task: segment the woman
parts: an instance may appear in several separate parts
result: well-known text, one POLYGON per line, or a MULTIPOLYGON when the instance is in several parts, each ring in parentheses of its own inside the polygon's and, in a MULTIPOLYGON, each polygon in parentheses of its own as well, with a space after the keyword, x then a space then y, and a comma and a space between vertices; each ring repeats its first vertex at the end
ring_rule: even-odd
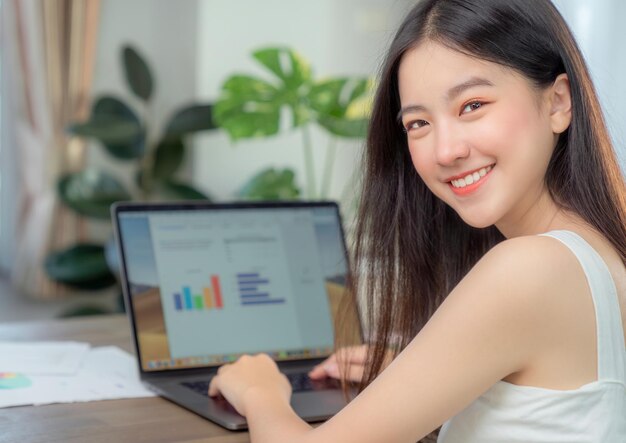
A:
POLYGON ((385 61, 371 121, 352 275, 353 290, 367 296, 371 329, 367 347, 341 351, 311 373, 312 378, 343 375, 362 382, 363 391, 339 414, 313 430, 289 408, 290 387, 268 356, 245 357, 222 368, 211 384, 210 395, 221 393, 248 419, 253 442, 415 442, 443 424, 439 442, 626 442, 626 354, 623 324, 626 320, 626 190, 584 61, 563 19, 548 0, 423 0, 411 11, 397 33, 385 61), (389 349, 401 350, 387 367, 389 349))

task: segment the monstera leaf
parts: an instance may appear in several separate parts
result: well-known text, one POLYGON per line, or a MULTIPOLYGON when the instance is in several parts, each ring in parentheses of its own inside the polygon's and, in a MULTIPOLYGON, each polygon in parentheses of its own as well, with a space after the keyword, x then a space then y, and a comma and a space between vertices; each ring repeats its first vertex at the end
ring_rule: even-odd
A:
POLYGON ((308 97, 311 108, 315 111, 317 122, 334 136, 345 137, 363 138, 366 134, 369 114, 369 109, 365 109, 366 101, 372 92, 372 84, 368 79, 360 78, 337 78, 316 82, 309 92, 308 97))
POLYGON ((233 141, 242 138, 261 137, 277 134, 280 129, 280 117, 281 109, 286 106, 291 110, 293 127, 298 127, 314 120, 334 136, 363 138, 366 134, 368 118, 368 112, 354 113, 354 109, 365 109, 366 98, 370 96, 373 90, 372 82, 365 78, 335 78, 314 82, 309 64, 295 52, 287 48, 264 48, 253 53, 253 58, 272 73, 269 79, 240 74, 231 76, 223 83, 221 96, 214 108, 216 124, 226 129, 233 141))
POLYGON ((311 84, 311 73, 309 65, 298 54, 287 48, 264 48, 253 53, 253 57, 270 72, 272 78, 268 80, 247 75, 233 75, 224 82, 220 98, 214 108, 214 117, 218 125, 225 129, 233 140, 244 138, 269 136, 278 133, 279 129, 281 108, 287 106, 291 111, 294 128, 308 122, 310 115, 306 102, 308 90, 311 84))

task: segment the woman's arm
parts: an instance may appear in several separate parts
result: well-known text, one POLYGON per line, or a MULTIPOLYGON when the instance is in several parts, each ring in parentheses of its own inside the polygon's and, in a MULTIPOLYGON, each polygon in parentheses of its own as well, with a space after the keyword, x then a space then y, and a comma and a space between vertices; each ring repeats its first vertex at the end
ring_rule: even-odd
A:
MULTIPOLYGON (((464 408, 498 381, 510 374, 524 370, 551 342, 548 338, 555 310, 552 305, 558 297, 545 297, 545 294, 557 295, 563 289, 558 277, 571 270, 571 262, 551 239, 540 237, 526 237, 507 241, 493 248, 457 286, 423 329, 397 358, 355 399, 335 416, 319 427, 312 429, 296 416, 289 406, 288 397, 280 393, 270 384, 250 384, 238 399, 250 423, 252 441, 256 443, 308 442, 377 443, 382 441, 415 442, 464 408)), ((242 383, 246 373, 255 371, 253 364, 226 383, 242 383)), ((221 382, 218 377, 215 389, 222 390, 221 382)))

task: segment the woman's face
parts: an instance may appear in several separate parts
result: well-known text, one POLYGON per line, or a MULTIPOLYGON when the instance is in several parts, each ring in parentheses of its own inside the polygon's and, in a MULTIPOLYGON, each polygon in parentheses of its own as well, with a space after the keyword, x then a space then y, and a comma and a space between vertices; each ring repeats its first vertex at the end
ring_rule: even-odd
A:
POLYGON ((549 91, 537 91, 526 78, 507 68, 468 56, 438 44, 427 42, 404 54, 398 72, 399 90, 401 102, 401 123, 406 130, 409 149, 415 169, 432 192, 455 210, 465 222, 474 227, 485 227, 496 224, 499 228, 532 223, 532 218, 541 216, 538 203, 549 197, 544 182, 545 173, 557 139, 553 115, 553 104, 549 91))

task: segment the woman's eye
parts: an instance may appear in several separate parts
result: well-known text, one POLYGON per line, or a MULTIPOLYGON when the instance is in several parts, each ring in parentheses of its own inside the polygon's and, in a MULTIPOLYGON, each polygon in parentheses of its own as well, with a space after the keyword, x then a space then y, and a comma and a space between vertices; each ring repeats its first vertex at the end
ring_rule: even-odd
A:
POLYGON ((424 120, 415 120, 408 122, 405 127, 405 131, 408 132, 412 130, 416 130, 419 129, 424 126, 428 125, 428 122, 424 120))
POLYGON ((463 108, 461 113, 464 114, 470 112, 471 112, 480 108, 484 105, 483 104, 482 102, 475 101, 473 102, 467 103, 463 108))

